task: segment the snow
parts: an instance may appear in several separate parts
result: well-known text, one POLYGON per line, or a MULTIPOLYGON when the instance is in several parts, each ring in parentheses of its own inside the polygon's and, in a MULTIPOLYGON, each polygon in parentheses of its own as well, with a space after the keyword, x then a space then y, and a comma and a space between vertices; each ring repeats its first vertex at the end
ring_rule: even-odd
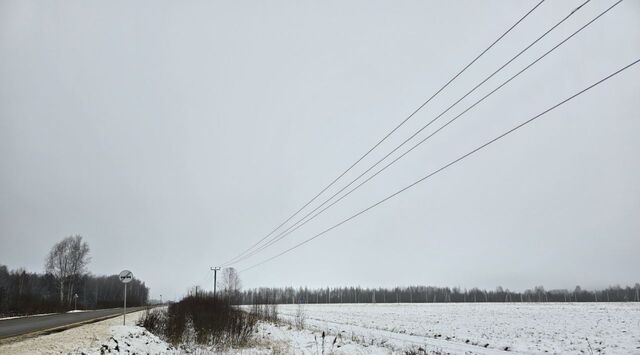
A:
MULTIPOLYGON (((640 354, 640 303, 578 303, 548 304, 512 303, 502 304, 476 303, 472 304, 362 304, 302 305, 306 316, 304 329, 298 330, 290 325, 295 319, 298 305, 279 305, 279 317, 286 322, 277 325, 264 322, 259 323, 254 341, 245 349, 228 349, 223 352, 196 346, 188 349, 191 354, 303 354, 308 355, 322 353, 324 331, 324 348, 326 354, 403 354, 407 351, 422 349, 429 353, 474 354, 536 354, 540 353, 571 354, 640 354)), ((18 342, 0 345, 0 354, 102 354, 127 353, 150 354, 181 354, 184 350, 174 348, 135 323, 143 311, 127 315, 127 325, 123 326, 120 317, 18 342)))
POLYGON ((191 344, 181 344, 180 348, 186 353, 195 354, 211 354, 242 355, 246 354, 257 355, 285 354, 308 355, 330 354, 335 355, 359 354, 386 355, 391 353, 387 348, 369 344, 362 344, 355 340, 351 339, 340 334, 334 335, 326 334, 323 343, 322 331, 311 330, 307 329, 297 330, 286 324, 274 324, 266 322, 258 322, 255 338, 246 347, 238 349, 229 348, 222 350, 206 346, 199 346, 191 344))
POLYGON ((77 313, 88 312, 85 310, 73 310, 66 312, 67 313, 77 313))
MULTIPOLYGON (((640 303, 610 303, 514 304, 468 303, 464 304, 382 304, 304 305, 307 329, 343 335, 353 339, 359 339, 358 344, 371 344, 399 353, 408 346, 421 347, 427 350, 452 353, 497 354, 514 353, 600 353, 623 354, 640 353, 640 303)), ((279 317, 293 322, 298 305, 280 305, 279 317)))
POLYGON ((325 353, 338 355, 347 354, 371 354, 376 355, 389 354, 392 352, 387 348, 373 344, 360 343, 358 339, 353 339, 342 334, 331 334, 325 333, 324 343, 322 337, 322 331, 309 329, 297 330, 288 325, 275 325, 270 323, 260 322, 258 325, 258 337, 257 341, 259 346, 249 350, 251 354, 258 353, 273 354, 271 353, 313 355, 325 353), (323 352, 323 343, 325 352, 323 352))
POLYGON ((128 350, 140 354, 170 354, 174 352, 168 350, 169 346, 145 329, 134 325, 144 312, 136 312, 127 315, 127 324, 122 326, 122 317, 117 317, 102 321, 73 328, 59 332, 26 339, 0 345, 0 354, 88 354, 86 355, 117 353, 119 349, 124 353, 128 350))
POLYGON ((157 354, 176 353, 175 349, 142 327, 131 325, 118 325, 110 327, 111 337, 107 340, 102 342, 99 348, 94 347, 81 351, 85 354, 115 354, 122 353, 145 354, 157 354))
POLYGON ((0 320, 4 320, 21 318, 32 317, 44 316, 48 315, 57 314, 55 313, 46 313, 42 314, 36 314, 32 315, 16 316, 4 317, 0 318, 0 320))

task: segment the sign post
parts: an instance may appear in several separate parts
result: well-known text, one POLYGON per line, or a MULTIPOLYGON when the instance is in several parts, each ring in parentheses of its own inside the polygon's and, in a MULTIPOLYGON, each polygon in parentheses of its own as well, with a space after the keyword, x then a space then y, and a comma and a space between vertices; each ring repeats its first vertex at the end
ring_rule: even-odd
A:
POLYGON ((126 325, 126 297, 127 283, 131 282, 133 278, 133 275, 131 271, 127 270, 123 270, 119 275, 119 278, 122 283, 124 283, 124 300, 123 321, 123 325, 126 325))
POLYGON ((76 294, 78 293, 74 294, 74 310, 78 311, 77 310, 77 304, 78 294, 76 294))

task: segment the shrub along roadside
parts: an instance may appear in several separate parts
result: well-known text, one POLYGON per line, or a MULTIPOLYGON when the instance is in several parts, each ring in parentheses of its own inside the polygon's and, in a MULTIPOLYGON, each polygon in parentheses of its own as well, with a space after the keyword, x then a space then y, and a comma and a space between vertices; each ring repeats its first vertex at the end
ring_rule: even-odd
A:
POLYGON ((215 299, 209 295, 200 295, 198 296, 189 296, 176 303, 172 304, 166 309, 157 309, 147 312, 140 320, 138 324, 175 346, 188 347, 194 345, 204 345, 219 348, 243 346, 251 340, 259 316, 253 312, 245 312, 219 298, 215 299))

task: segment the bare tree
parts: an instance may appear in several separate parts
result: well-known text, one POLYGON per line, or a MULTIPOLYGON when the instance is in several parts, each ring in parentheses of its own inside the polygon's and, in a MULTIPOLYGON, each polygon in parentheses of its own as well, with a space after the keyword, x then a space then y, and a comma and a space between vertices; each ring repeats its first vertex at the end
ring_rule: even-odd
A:
POLYGON ((87 272, 87 266, 90 261, 89 252, 89 247, 87 243, 82 241, 82 237, 78 235, 70 238, 69 252, 70 266, 70 282, 68 296, 68 302, 70 303, 75 291, 74 289, 77 282, 81 276, 87 272))
POLYGON ((86 268, 90 260, 89 253, 89 247, 87 243, 82 241, 82 237, 78 235, 65 238, 53 246, 45 262, 45 266, 46 272, 52 275, 58 284, 60 301, 63 304, 65 300, 65 291, 67 291, 67 302, 70 302, 74 290, 74 286, 80 275, 86 272, 86 268))
POLYGON ((48 255, 45 264, 46 272, 52 275, 58 284, 60 303, 64 303, 64 297, 65 283, 67 280, 69 273, 69 264, 66 255, 67 243, 66 239, 55 244, 48 255))
POLYGON ((227 268, 223 269, 221 282, 222 286, 223 293, 227 296, 228 300, 231 300, 231 298, 236 296, 239 292, 241 288, 241 282, 239 276, 239 274, 236 269, 231 267, 232 268, 227 268))

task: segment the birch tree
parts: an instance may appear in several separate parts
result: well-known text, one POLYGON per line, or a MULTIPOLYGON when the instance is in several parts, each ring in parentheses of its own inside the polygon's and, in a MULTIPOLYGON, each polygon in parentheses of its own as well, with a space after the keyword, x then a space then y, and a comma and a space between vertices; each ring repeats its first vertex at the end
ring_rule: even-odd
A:
POLYGON ((74 286, 80 275, 86 272, 86 268, 90 260, 89 253, 89 247, 87 243, 82 241, 82 237, 78 235, 65 238, 53 246, 46 259, 45 264, 46 272, 53 276, 58 286, 60 304, 65 303, 65 292, 67 295, 67 302, 70 302, 70 298, 73 294, 74 286))
POLYGON ((230 301, 232 297, 235 298, 239 292, 241 288, 241 282, 239 276, 239 274, 236 269, 231 267, 232 268, 227 268, 223 269, 222 278, 222 285, 223 291, 226 295, 230 301))

